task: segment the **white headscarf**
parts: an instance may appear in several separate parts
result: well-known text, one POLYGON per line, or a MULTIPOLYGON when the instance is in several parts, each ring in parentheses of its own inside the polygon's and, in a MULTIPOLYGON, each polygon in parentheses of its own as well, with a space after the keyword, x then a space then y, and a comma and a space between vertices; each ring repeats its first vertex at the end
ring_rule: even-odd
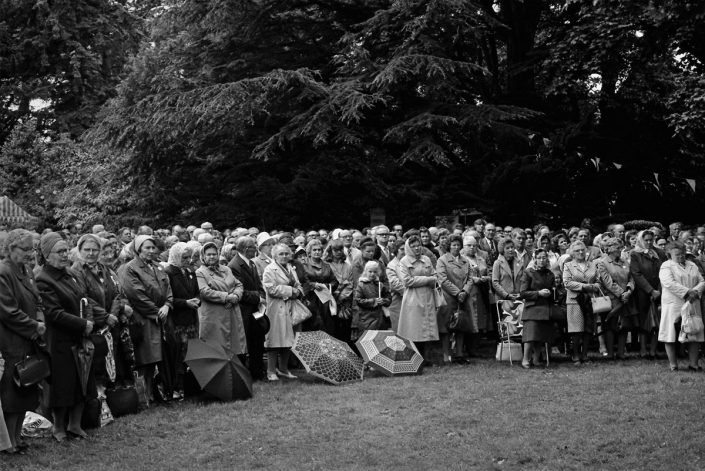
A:
POLYGON ((169 253, 168 260, 168 264, 172 265, 176 267, 183 268, 182 263, 182 257, 185 252, 192 252, 185 242, 177 242, 170 248, 169 253))

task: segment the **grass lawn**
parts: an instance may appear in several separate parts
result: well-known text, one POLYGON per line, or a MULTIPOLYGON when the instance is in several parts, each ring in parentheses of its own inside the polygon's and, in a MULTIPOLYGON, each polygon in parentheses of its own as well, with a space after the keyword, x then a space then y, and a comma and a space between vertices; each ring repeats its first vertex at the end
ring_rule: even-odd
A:
POLYGON ((650 362, 634 359, 620 363, 596 362, 575 368, 570 362, 554 363, 550 369, 525 370, 490 360, 476 360, 472 365, 427 368, 421 376, 389 378, 374 373, 362 382, 336 388, 309 378, 272 384, 256 383, 255 398, 246 402, 200 404, 193 401, 153 408, 137 415, 120 418, 105 428, 90 432, 89 440, 57 444, 48 439, 34 439, 29 455, 16 457, 0 456, 0 469, 105 469, 391 469, 532 469, 684 469, 705 469, 705 407, 705 373, 670 372, 665 361, 650 362))

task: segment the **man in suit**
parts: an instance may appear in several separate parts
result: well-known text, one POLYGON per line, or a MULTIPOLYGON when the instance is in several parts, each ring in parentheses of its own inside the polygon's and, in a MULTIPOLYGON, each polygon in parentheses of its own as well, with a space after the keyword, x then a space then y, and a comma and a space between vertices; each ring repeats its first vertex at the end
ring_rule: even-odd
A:
POLYGON ((667 239, 667 242, 673 242, 678 241, 679 236, 683 226, 683 222, 674 222, 669 225, 669 235, 667 239))
POLYGON ((394 255, 389 253, 388 243, 389 235, 389 228, 384 225, 380 225, 375 228, 375 235, 377 246, 375 258, 383 262, 384 266, 387 266, 394 255))
POLYGON ((344 230, 340 232, 339 236, 343 241, 344 248, 344 252, 346 256, 347 261, 352 265, 356 259, 360 257, 360 250, 353 245, 353 233, 349 230, 344 230))
POLYGON ((586 261, 596 261, 597 259, 601 258, 603 254, 599 248, 592 245, 592 236, 590 230, 586 228, 581 228, 578 233, 578 240, 584 243, 587 249, 586 254, 586 261))
POLYGON ((260 303, 265 302, 265 295, 259 274, 253 260, 256 255, 256 242, 249 235, 239 237, 235 244, 236 254, 228 265, 234 275, 243 285, 244 292, 240 301, 240 308, 246 335, 247 347, 249 356, 248 367, 252 376, 253 380, 261 380, 266 376, 263 361, 265 335, 253 315, 258 311, 260 303))
POLYGON ((511 232, 511 239, 514 243, 516 254, 516 261, 521 262, 522 270, 525 269, 531 260, 531 254, 526 248, 526 234, 524 230, 520 228, 514 228, 511 232))
POLYGON ((492 266, 498 255, 497 242, 495 239, 496 229, 495 225, 491 223, 485 224, 484 233, 484 237, 481 237, 478 241, 478 246, 480 250, 487 253, 487 256, 486 260, 488 267, 493 267, 492 266))

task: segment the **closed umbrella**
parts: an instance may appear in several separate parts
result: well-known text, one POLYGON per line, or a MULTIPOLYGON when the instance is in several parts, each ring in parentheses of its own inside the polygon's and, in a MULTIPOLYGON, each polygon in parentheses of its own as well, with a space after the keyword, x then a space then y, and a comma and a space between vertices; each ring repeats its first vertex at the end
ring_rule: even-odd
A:
MULTIPOLYGON (((80 383, 83 395, 86 396, 87 392, 87 386, 91 371, 95 347, 90 338, 84 337, 81 341, 81 346, 72 346, 72 351, 77 368, 80 383)), ((80 309, 80 318, 86 318, 85 308, 88 307, 88 298, 81 298, 79 303, 80 309)))
POLYGON ((228 352, 222 347, 209 344, 199 339, 191 339, 188 343, 188 348, 185 360, 202 389, 216 397, 224 401, 240 399, 248 399, 252 397, 252 379, 248 370, 240 361, 236 355, 228 352))
POLYGON ((387 375, 418 374, 422 366, 423 359, 413 342, 397 335, 391 330, 366 330, 358 340, 356 344, 366 363, 387 375))
POLYGON ((309 332, 297 332, 292 351, 300 360, 308 373, 336 385, 354 381, 360 381, 363 377, 363 360, 351 349, 348 344, 337 339, 322 331, 313 331, 309 332))

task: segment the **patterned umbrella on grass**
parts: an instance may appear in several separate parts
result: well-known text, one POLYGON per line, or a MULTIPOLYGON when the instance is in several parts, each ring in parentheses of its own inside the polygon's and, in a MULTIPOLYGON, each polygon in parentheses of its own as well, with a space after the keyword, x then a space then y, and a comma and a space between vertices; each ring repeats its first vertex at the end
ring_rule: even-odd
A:
POLYGON ((376 369, 388 375, 418 374, 422 366, 423 359, 413 342, 397 335, 391 330, 366 330, 356 343, 358 348, 362 355, 364 360, 376 369))
POLYGON ((363 361, 347 344, 322 331, 314 331, 310 332, 297 332, 292 351, 300 360, 308 373, 336 385, 362 380, 363 361))

